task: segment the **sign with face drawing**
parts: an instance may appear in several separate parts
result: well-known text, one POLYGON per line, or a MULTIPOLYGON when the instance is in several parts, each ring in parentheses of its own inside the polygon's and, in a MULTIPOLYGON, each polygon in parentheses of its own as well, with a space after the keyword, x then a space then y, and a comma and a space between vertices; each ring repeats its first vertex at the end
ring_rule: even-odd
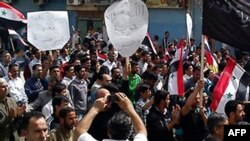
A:
POLYGON ((42 12, 30 12, 27 14, 28 20, 27 28, 28 32, 28 41, 33 45, 40 50, 45 51, 49 50, 62 49, 66 43, 67 43, 70 38, 69 24, 68 17, 68 13, 65 11, 44 11, 42 12))
POLYGON ((117 51, 124 57, 128 57, 132 55, 138 49, 146 35, 146 33, 148 29, 148 21, 149 17, 148 10, 145 4, 140 0, 121 0, 123 1, 113 3, 112 5, 108 7, 104 14, 106 27, 108 36, 111 42, 117 51))

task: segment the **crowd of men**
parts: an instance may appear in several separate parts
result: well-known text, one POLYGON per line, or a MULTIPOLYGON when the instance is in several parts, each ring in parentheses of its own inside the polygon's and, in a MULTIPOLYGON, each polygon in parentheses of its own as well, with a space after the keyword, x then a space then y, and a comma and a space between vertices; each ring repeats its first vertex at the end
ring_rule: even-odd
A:
MULTIPOLYGON (((71 41, 60 50, 42 51, 31 45, 29 47, 17 48, 13 51, 2 49, 1 55, 0 72, 0 141, 17 141, 24 138, 28 141, 46 140, 51 141, 90 141, 110 139, 118 140, 153 141, 218 141, 223 141, 224 135, 223 126, 228 124, 235 125, 249 122, 249 116, 244 101, 230 100, 225 107, 225 113, 216 113, 210 109, 210 104, 213 99, 213 89, 216 84, 231 52, 228 48, 223 48, 213 53, 219 67, 217 72, 212 71, 206 64, 203 71, 200 66, 201 54, 200 46, 195 44, 195 40, 186 41, 186 48, 189 52, 183 63, 183 76, 185 93, 184 97, 168 94, 169 64, 174 57, 178 44, 178 40, 169 41, 169 32, 164 33, 163 42, 159 41, 159 36, 154 36, 153 42, 156 50, 155 54, 149 47, 141 46, 128 60, 119 54, 111 43, 102 40, 102 33, 90 30, 84 40, 80 41, 80 33, 76 33, 71 41), (204 72, 204 78, 200 78, 200 72, 204 72), (204 90, 202 95, 200 90, 204 90), (202 96, 202 106, 200 100, 202 96)), ((249 52, 240 52, 235 58, 242 67, 249 71, 249 52)))

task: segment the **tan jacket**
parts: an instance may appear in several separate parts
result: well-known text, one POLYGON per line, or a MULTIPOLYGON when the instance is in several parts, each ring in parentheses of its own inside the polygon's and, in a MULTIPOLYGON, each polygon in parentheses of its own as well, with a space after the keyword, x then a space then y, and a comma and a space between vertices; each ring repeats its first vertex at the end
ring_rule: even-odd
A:
POLYGON ((1 141, 7 141, 11 140, 11 136, 13 135, 14 136, 14 140, 17 141, 19 137, 17 131, 16 126, 14 122, 14 118, 10 118, 9 115, 9 109, 12 108, 16 109, 17 108, 17 104, 16 104, 15 100, 7 96, 5 100, 0 100, 0 129, 1 129, 0 133, 1 141))
POLYGON ((65 134, 64 132, 63 134, 60 126, 59 128, 51 130, 49 135, 47 139, 47 141, 73 141, 73 130, 72 130, 68 133, 65 134))

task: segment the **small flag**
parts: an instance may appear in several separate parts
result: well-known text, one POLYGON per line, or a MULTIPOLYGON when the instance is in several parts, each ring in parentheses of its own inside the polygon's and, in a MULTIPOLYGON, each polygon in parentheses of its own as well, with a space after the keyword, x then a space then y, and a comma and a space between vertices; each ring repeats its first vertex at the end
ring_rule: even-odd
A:
POLYGON ((21 28, 25 26, 26 26, 27 22, 26 18, 25 17, 21 12, 9 5, 3 2, 0 2, 0 26, 10 29, 14 29, 16 30, 21 28))
POLYGON ((28 46, 28 44, 26 44, 24 40, 22 38, 15 30, 9 29, 8 30, 9 34, 13 40, 17 40, 19 43, 25 46, 28 46))
POLYGON ((142 44, 147 46, 148 47, 152 50, 154 54, 157 54, 156 50, 152 41, 149 33, 147 32, 145 37, 142 43, 142 44))
POLYGON ((214 72, 215 73, 219 72, 218 71, 218 64, 213 55, 211 52, 207 39, 205 38, 204 42, 205 46, 205 56, 208 64, 208 68, 214 72))
POLYGON ((183 96, 184 94, 184 88, 183 71, 183 48, 185 44, 185 40, 183 39, 179 42, 178 48, 175 53, 175 57, 173 59, 170 63, 169 75, 168 82, 168 91, 170 94, 171 95, 178 95, 183 96))

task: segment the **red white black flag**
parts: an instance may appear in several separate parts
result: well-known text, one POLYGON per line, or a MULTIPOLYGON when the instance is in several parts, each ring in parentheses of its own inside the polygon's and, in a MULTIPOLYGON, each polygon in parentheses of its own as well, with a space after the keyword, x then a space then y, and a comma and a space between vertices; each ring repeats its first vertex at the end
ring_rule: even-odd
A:
POLYGON ((213 93, 213 97, 211 105, 211 109, 217 112, 224 113, 224 108, 226 103, 230 100, 237 100, 244 101, 249 100, 249 91, 250 77, 248 73, 232 59, 228 58, 226 67, 224 69, 214 89, 213 93))
POLYGON ((168 82, 168 92, 172 95, 178 95, 183 96, 184 94, 184 88, 183 71, 183 49, 185 44, 185 40, 183 39, 179 42, 178 48, 175 53, 175 57, 173 59, 170 63, 169 75, 168 82))
POLYGON ((25 26, 27 22, 27 21, 24 15, 19 11, 13 7, 3 2, 0 2, 0 26, 3 27, 7 28, 8 29, 14 29, 16 30, 21 28, 25 26))

